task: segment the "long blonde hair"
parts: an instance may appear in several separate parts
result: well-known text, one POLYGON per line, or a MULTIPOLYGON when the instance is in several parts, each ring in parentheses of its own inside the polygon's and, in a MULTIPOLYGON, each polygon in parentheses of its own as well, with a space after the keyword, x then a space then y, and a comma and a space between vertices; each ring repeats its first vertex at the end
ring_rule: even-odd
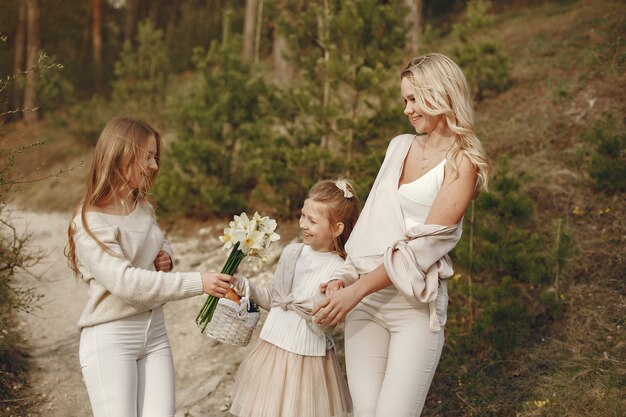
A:
POLYGON ((352 182, 346 179, 340 179, 336 180, 323 180, 318 182, 309 190, 308 197, 312 200, 322 204, 324 212, 331 225, 341 222, 344 226, 342 233, 338 236, 334 237, 333 242, 334 249, 344 260, 346 257, 345 245, 356 223, 359 213, 359 203, 352 182))
MULTIPOLYGON (((130 175, 139 169, 138 159, 145 153, 150 139, 155 137, 157 148, 155 159, 158 167, 160 166, 161 138, 158 132, 148 124, 140 120, 125 118, 116 118, 107 123, 101 133, 96 144, 84 194, 74 212, 72 218, 80 213, 83 228, 98 244, 105 251, 112 254, 110 250, 96 237, 89 227, 86 216, 87 207, 97 207, 111 199, 118 198, 120 190, 128 187, 130 175)), ((149 199, 149 193, 158 173, 158 168, 152 172, 143 173, 149 180, 137 189, 132 189, 132 195, 136 203, 142 205, 151 210, 152 205, 149 199)), ((68 244, 65 249, 65 255, 68 259, 68 264, 76 276, 80 275, 76 258, 74 237, 76 226, 72 220, 68 228, 68 244)))
POLYGON ((468 157, 478 171, 478 179, 476 185, 476 191, 487 190, 489 181, 490 165, 482 144, 476 133, 472 98, 466 78, 459 66, 446 56, 438 53, 429 53, 412 60, 402 72, 400 78, 406 78, 410 80, 414 88, 416 102, 420 105, 420 111, 433 116, 444 115, 449 128, 456 136, 455 142, 447 157, 454 171, 458 176, 458 157, 463 153, 468 157))

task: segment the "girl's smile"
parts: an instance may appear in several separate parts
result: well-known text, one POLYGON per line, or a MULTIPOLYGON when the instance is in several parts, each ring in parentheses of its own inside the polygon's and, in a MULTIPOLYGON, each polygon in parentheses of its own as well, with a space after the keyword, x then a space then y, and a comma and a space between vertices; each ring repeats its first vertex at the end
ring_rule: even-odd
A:
POLYGON ((334 241, 334 237, 330 222, 324 212, 322 204, 311 199, 306 199, 302 209, 299 224, 303 234, 303 242, 316 251, 321 252, 327 252, 332 250, 334 241))

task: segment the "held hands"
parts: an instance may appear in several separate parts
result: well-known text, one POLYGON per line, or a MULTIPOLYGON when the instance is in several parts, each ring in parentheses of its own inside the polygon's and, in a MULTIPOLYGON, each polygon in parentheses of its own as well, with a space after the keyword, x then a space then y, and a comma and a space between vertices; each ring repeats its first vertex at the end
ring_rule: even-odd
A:
POLYGON ((338 285, 332 282, 325 288, 326 296, 312 311, 310 315, 315 316, 315 324, 331 327, 334 326, 345 319, 346 315, 360 302, 363 297, 359 292, 358 287, 356 283, 345 288, 334 288, 338 285), (334 289, 331 289, 331 284, 334 289))
POLYGON ((172 268, 172 261, 169 254, 166 252, 161 250, 157 255, 157 256, 154 261, 154 264, 157 272, 158 271, 169 272, 172 268))
POLYGON ((328 295, 332 294, 340 289, 344 288, 344 284, 342 280, 335 279, 335 280, 328 281, 330 282, 320 284, 320 292, 324 294, 328 295))
POLYGON ((232 276, 220 273, 214 272, 202 272, 203 293, 211 295, 220 298, 224 297, 230 288, 231 284, 235 282, 235 280, 232 276))

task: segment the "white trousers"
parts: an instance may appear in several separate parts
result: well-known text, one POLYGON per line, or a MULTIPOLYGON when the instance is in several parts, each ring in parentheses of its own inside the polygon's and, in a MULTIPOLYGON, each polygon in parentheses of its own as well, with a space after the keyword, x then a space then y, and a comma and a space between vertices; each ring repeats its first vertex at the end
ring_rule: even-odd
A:
POLYGON ((442 351, 444 339, 443 329, 436 333, 431 332, 429 325, 429 311, 427 305, 408 300, 393 288, 387 288, 365 299, 347 316, 345 328, 345 345, 346 367, 349 387, 353 403, 355 417, 415 417, 420 415, 442 351))
POLYGON ((162 306, 148 312, 82 329, 80 340, 80 363, 84 379, 88 392, 94 417, 174 417, 174 371, 172 355, 166 331, 162 306))

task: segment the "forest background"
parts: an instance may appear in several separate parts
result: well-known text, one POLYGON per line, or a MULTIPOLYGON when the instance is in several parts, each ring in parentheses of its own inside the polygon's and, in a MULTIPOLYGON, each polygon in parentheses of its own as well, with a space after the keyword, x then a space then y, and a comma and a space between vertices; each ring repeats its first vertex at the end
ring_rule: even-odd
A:
MULTIPOLYGON (((495 167, 491 189, 472 202, 465 217, 464 236, 453 255, 457 271, 450 284, 451 301, 444 354, 429 395, 424 416, 477 416, 622 415, 626 407, 626 345, 624 341, 624 261, 626 168, 624 110, 626 9, 620 1, 462 0, 313 0, 309 1, 219 0, 5 0, 0 7, 0 70, 2 246, 0 272, 2 329, 11 328, 15 312, 36 310, 40 294, 15 282, 16 272, 37 262, 26 237, 14 232, 5 204, 69 213, 79 199, 91 150, 105 122, 118 114, 145 119, 165 135, 162 167, 154 191, 162 223, 187 227, 226 219, 238 212, 257 210, 291 224, 309 187, 318 179, 345 176, 354 179, 364 202, 391 137, 412 131, 402 112, 398 75, 411 57, 433 50, 450 55, 467 73, 475 97, 479 134, 495 167)), ((14 401, 28 394, 28 346, 17 333, 1 337, 0 404, 7 404, 6 415, 28 408, 28 401, 14 401)))

